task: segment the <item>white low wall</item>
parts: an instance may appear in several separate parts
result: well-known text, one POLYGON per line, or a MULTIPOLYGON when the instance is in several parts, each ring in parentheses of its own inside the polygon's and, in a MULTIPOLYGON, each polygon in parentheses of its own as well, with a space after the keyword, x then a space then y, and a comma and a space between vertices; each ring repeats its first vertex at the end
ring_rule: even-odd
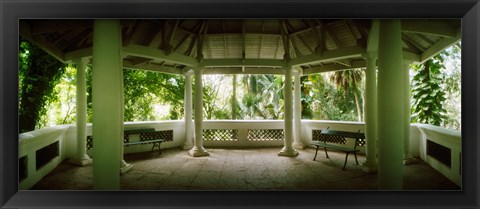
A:
MULTIPOLYGON (((76 129, 75 125, 62 125, 19 134, 19 158, 27 156, 28 170, 27 168, 28 177, 20 182, 20 189, 28 189, 57 166, 64 160, 73 157, 77 151, 76 138, 76 129), (36 151, 54 142, 59 141, 59 155, 44 166, 36 171, 36 162, 35 155, 36 151)), ((437 170, 449 178, 460 186, 461 182, 460 166, 461 150, 461 135, 459 131, 454 131, 429 125, 419 124, 412 124, 410 135, 410 153, 415 157, 420 158, 437 170), (428 139, 450 149, 452 153, 451 166, 446 166, 426 154, 426 140, 428 139)), ((220 130, 224 129, 237 130, 237 140, 210 140, 202 142, 205 147, 253 147, 276 146, 280 147, 283 146, 283 140, 252 140, 246 139, 250 130, 261 129, 284 129, 284 124, 283 120, 206 120, 203 125, 203 129, 215 129, 220 130)), ((185 129, 184 120, 174 120, 170 121, 130 122, 124 123, 124 129, 134 129, 153 128, 158 131, 167 130, 173 130, 173 140, 162 143, 161 148, 183 147, 185 143, 185 129)), ((308 147, 312 139, 312 130, 317 130, 324 129, 328 127, 333 130, 351 131, 365 133, 365 123, 355 122, 327 121, 317 120, 302 120, 301 125, 301 142, 308 147)), ((132 153, 150 151, 152 147, 152 144, 143 145, 129 146, 124 148, 124 153, 132 153)), ((92 135, 92 127, 90 123, 87 126, 87 135, 92 135)), ((129 139, 133 141, 139 140, 137 136, 134 135, 129 139)), ((361 153, 365 153, 364 147, 359 147, 361 153)), ((87 154, 92 156, 92 150, 87 150, 87 154)), ((350 143, 345 146, 351 146, 350 143)))
POLYGON ((456 130, 452 130, 444 128, 431 125, 421 124, 414 124, 418 129, 421 134, 419 136, 419 142, 418 147, 420 158, 431 166, 454 182, 460 187, 462 183, 461 179, 461 152, 462 148, 461 143, 461 132, 456 130), (427 139, 433 142, 449 149, 450 157, 450 161, 451 163, 449 167, 443 163, 435 158, 427 154, 427 139))
POLYGON ((23 133, 19 135, 19 159, 23 157, 27 158, 26 163, 27 165, 25 169, 26 171, 27 177, 19 182, 19 189, 23 190, 28 189, 59 165, 66 157, 66 146, 64 142, 65 138, 65 134, 69 127, 70 126, 55 126, 34 131, 30 132, 23 133), (58 152, 58 156, 52 159, 46 164, 37 170, 36 162, 37 162, 36 156, 36 152, 41 149, 55 142, 59 142, 58 152))
POLYGON ((202 144, 206 147, 254 147, 277 146, 283 146, 284 143, 283 140, 248 140, 247 138, 249 130, 262 129, 268 130, 275 129, 284 129, 283 121, 279 120, 216 120, 214 121, 210 120, 206 120, 203 125, 203 129, 217 129, 238 130, 238 137, 236 141, 220 140, 205 140, 202 144))

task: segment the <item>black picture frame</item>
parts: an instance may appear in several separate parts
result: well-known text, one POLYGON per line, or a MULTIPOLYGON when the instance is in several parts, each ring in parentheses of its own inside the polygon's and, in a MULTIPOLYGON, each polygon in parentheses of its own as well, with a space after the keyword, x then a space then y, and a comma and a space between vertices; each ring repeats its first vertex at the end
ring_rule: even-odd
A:
POLYGON ((478 0, 398 0, 394 1, 382 0, 343 0, 331 1, 309 0, 297 1, 263 0, 259 1, 211 0, 194 1, 190 0, 164 1, 136 0, 120 1, 66 0, 12 1, 0 0, 1 27, 0 52, 0 182, 0 208, 186 208, 358 208, 428 208, 478 208, 479 186, 479 110, 479 76, 480 4, 478 0), (291 192, 287 191, 257 192, 174 191, 18 191, 18 149, 18 36, 18 22, 19 18, 458 18, 462 19, 462 161, 462 191, 333 191, 291 192))

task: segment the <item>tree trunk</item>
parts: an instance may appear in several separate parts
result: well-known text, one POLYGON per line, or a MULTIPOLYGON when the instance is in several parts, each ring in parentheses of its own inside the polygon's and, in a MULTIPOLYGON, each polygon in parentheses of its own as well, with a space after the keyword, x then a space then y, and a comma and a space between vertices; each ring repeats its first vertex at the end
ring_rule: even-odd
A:
POLYGON ((354 94, 355 100, 357 111, 358 116, 358 120, 360 123, 363 119, 362 118, 362 113, 361 108, 359 103, 358 94, 357 96, 357 92, 355 89, 354 94))
POLYGON ((235 120, 237 119, 236 104, 236 94, 237 80, 237 76, 235 75, 233 75, 232 81, 232 85, 233 89, 232 92, 231 105, 232 119, 235 120))

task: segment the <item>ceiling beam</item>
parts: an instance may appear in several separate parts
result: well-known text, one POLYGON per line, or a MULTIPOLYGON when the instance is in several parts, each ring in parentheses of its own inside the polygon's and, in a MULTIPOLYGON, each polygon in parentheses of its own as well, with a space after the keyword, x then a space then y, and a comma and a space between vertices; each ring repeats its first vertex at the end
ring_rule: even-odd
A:
POLYGON ((178 68, 167 66, 160 65, 151 63, 143 63, 135 65, 135 64, 130 61, 126 60, 124 60, 123 63, 123 67, 129 69, 139 69, 143 70, 159 72, 163 73, 179 75, 179 74, 183 74, 183 70, 178 68))
POLYGON ((456 29, 451 26, 447 23, 440 20, 426 20, 420 19, 410 20, 406 19, 408 20, 402 20, 401 24, 402 30, 402 32, 417 33, 429 35, 433 35, 445 37, 450 38, 455 38, 457 34, 456 29))
POLYGON ((190 66, 194 66, 198 65, 198 63, 196 59, 192 57, 186 56, 182 54, 176 53, 166 54, 168 53, 163 50, 162 50, 134 44, 130 44, 129 46, 123 47, 123 51, 126 55, 135 56, 152 59, 155 60, 159 60, 171 62, 183 65, 190 66))
POLYGON ((402 56, 404 57, 401 57, 405 60, 409 60, 413 62, 420 62, 420 55, 417 54, 409 51, 403 50, 402 56))
POLYGON ((285 65, 285 63, 283 60, 273 59, 243 59, 240 58, 236 59, 205 59, 203 63, 206 67, 280 67, 285 65))
POLYGON ((351 67, 347 66, 331 63, 333 64, 328 64, 320 66, 307 67, 303 69, 303 73, 304 75, 320 73, 332 71, 336 71, 343 70, 359 68, 365 67, 366 63, 365 60, 361 59, 360 60, 356 60, 351 62, 351 67))
POLYGON ((243 68, 239 67, 225 68, 219 67, 221 68, 205 68, 202 72, 203 75, 210 74, 210 75, 215 74, 263 74, 280 75, 284 75, 284 70, 281 68, 274 68, 254 67, 245 67, 243 68))
POLYGON ((443 38, 434 45, 429 48, 423 52, 420 56, 420 62, 424 62, 444 50, 444 49, 449 47, 455 44, 460 41, 460 39, 450 38, 443 38))
POLYGON ((364 52, 365 54, 365 49, 364 49, 360 47, 357 46, 353 47, 347 47, 334 50, 326 51, 325 51, 320 55, 312 54, 299 57, 292 59, 291 63, 293 66, 298 65, 304 65, 322 62, 329 61, 339 60, 344 59, 357 57, 361 57, 364 52))
POLYGON ((92 51, 93 53, 92 47, 87 47, 89 48, 85 48, 72 51, 67 52, 66 51, 64 56, 66 62, 70 63, 74 61, 84 57, 88 57, 91 58, 92 56, 92 51))
POLYGON ((429 59, 439 53, 446 48, 450 46, 455 44, 461 40, 461 28, 459 28, 454 32, 456 33, 454 38, 444 38, 438 41, 433 45, 424 51, 420 56, 420 61, 418 62, 423 62, 429 59))

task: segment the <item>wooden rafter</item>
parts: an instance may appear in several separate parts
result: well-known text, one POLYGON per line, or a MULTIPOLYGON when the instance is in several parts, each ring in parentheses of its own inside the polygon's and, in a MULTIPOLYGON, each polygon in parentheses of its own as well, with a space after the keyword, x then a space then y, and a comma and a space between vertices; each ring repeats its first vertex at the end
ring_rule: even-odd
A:
POLYGON ((246 35, 245 20, 242 20, 242 60, 245 60, 246 56, 246 35))
MULTIPOLYGON (((223 36, 224 44, 224 48, 225 58, 228 58, 228 51, 227 42, 227 38, 225 34, 223 36)), ((222 29, 224 33, 225 31, 225 21, 221 21, 222 23, 222 29)))
POLYGON ((89 34, 93 31, 91 30, 93 29, 87 28, 83 30, 71 40, 69 42, 71 43, 61 48, 59 48, 63 51, 69 51, 73 50, 72 48, 77 46, 81 40, 89 36, 87 35, 89 34))
POLYGON ((311 53, 315 53, 314 49, 311 48, 310 44, 309 44, 305 41, 303 37, 299 36, 296 37, 302 42, 302 43, 311 53))
POLYGON ((312 35, 314 36, 315 40, 315 50, 311 52, 318 54, 320 54, 324 49, 322 42, 322 40, 318 33, 317 29, 317 25, 315 25, 314 21, 309 21, 309 22, 311 29, 312 35))
POLYGON ((199 62, 203 60, 203 48, 205 44, 205 38, 207 33, 208 27, 208 20, 204 20, 202 23, 202 27, 197 36, 197 59, 199 62))
POLYGON ((417 36, 421 39, 426 42, 430 45, 434 45, 436 43, 434 42, 424 35, 422 34, 414 34, 417 36))
POLYGON ((402 35, 401 40, 402 38, 402 42, 403 40, 405 44, 414 50, 418 52, 425 51, 425 48, 419 44, 407 35, 402 35))
MULTIPOLYGON (((177 44, 173 49, 172 54, 174 51, 175 53, 177 49, 185 43, 186 39, 187 41, 189 37, 193 36, 192 33, 187 33, 187 35, 180 41, 177 44)), ((201 25, 202 24, 197 24, 193 30, 194 31, 196 31, 200 29, 201 25)), ((190 53, 189 56, 191 56, 191 51, 192 50, 187 50, 187 53, 190 53)), ((190 48, 191 47, 187 48, 190 49, 190 48)), ((180 24, 179 27, 181 26, 180 24)), ((193 40, 192 42, 194 42, 193 40)), ((193 50, 193 47, 192 48, 193 50)))
POLYGON ((347 20, 344 20, 343 23, 348 30, 350 35, 351 35, 351 38, 355 40, 357 39, 354 33, 352 28, 351 27, 351 26, 347 20))
POLYGON ((290 50, 290 38, 288 34, 288 30, 285 23, 285 20, 282 20, 281 23, 282 27, 281 31, 283 44, 284 46, 284 53, 285 51, 284 59, 286 59, 286 61, 289 61, 290 57, 291 59, 290 50))
POLYGON ((280 48, 280 44, 282 43, 282 39, 284 38, 280 37, 278 39, 278 43, 277 43, 275 52, 274 59, 277 59, 278 51, 280 48))

